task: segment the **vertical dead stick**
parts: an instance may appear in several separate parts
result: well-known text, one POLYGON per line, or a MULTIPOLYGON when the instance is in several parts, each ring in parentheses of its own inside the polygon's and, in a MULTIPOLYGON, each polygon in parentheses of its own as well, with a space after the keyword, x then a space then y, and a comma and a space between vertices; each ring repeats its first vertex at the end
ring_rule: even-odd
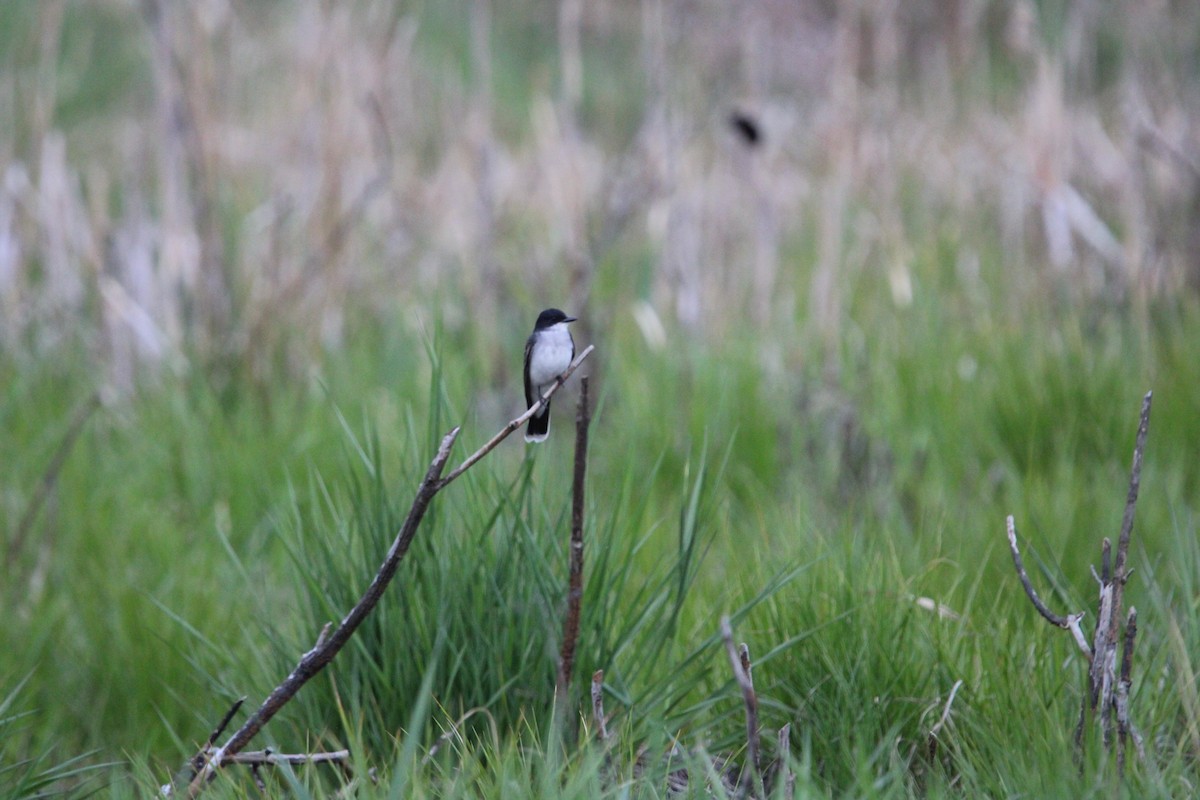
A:
MULTIPOLYGON (((747 756, 748 768, 746 772, 757 784, 759 773, 760 734, 758 720, 758 707, 757 698, 749 672, 743 665, 742 658, 735 647, 730 622, 728 616, 722 616, 720 623, 720 630, 734 674, 735 679, 742 691, 745 706, 748 750, 747 756)), ((747 662, 749 661, 748 648, 743 644, 747 662)), ((762 797, 761 785, 757 794, 762 797)))
POLYGON ((606 719, 603 702, 603 670, 596 670, 593 674, 591 684, 591 693, 593 717, 600 741, 606 741, 609 736, 606 725, 606 719))
POLYGON ((1028 576, 1019 551, 1014 517, 1010 514, 1007 518, 1007 533, 1011 553, 1019 579, 1028 597, 1040 615, 1054 626, 1070 631, 1081 651, 1091 660, 1092 651, 1081 628, 1080 623, 1084 615, 1082 612, 1061 617, 1050 610, 1039 597, 1028 576))
POLYGON ((24 542, 40 510, 44 504, 63 466, 86 422, 100 406, 100 392, 93 392, 76 410, 33 495, 8 544, 6 563, 9 567, 14 563, 24 547, 24 542))
MULTIPOLYGON (((1128 574, 1125 568, 1129 544, 1134 522, 1135 510, 1140 487, 1140 479, 1152 403, 1152 392, 1147 391, 1143 399, 1136 439, 1126 504, 1118 543, 1114 568, 1114 580, 1123 586, 1128 574)), ((1117 611, 1121 610, 1118 603, 1117 611)))
POLYGON ((1117 651, 1124 587, 1131 571, 1127 567, 1127 559, 1140 485, 1140 480, 1151 409, 1152 392, 1147 392, 1143 399, 1136 438, 1126 502, 1111 575, 1104 574, 1100 591, 1100 617, 1098 621, 1094 650, 1096 655, 1091 668, 1091 686, 1094 709, 1098 705, 1101 715, 1103 733, 1106 744, 1111 744, 1113 716, 1116 709, 1117 673, 1117 651))
POLYGON ((560 655, 556 693, 562 708, 566 705, 578 638, 583 586, 584 547, 583 540, 583 529, 585 505, 585 483, 590 413, 588 395, 588 376, 581 378, 579 403, 576 419, 576 435, 573 483, 569 578, 567 604, 560 655))
POLYGON ((1147 392, 1143 399, 1136 438, 1126 503, 1111 578, 1111 613, 1109 617, 1105 644, 1110 651, 1110 656, 1115 672, 1115 652, 1118 635, 1119 619, 1122 613, 1123 590, 1129 574, 1126 563, 1140 487, 1140 480, 1152 402, 1152 392, 1147 392))

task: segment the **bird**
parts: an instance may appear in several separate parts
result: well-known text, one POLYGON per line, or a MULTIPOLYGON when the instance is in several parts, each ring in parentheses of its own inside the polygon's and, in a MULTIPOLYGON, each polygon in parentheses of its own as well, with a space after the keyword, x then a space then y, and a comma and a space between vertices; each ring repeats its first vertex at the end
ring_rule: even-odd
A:
MULTIPOLYGON (((562 374, 573 361, 575 354, 575 344, 566 325, 577 320, 556 308, 547 308, 539 314, 532 332, 526 342, 524 353, 524 385, 527 408, 531 408, 544 399, 544 393, 562 374)), ((550 401, 546 400, 538 412, 530 418, 525 435, 525 442, 544 442, 548 435, 550 416, 550 401)))

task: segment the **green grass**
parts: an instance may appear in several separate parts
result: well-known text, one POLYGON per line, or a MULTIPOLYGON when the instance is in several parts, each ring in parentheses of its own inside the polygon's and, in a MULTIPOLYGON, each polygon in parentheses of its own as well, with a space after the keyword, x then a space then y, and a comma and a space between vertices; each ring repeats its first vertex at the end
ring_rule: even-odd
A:
MULTIPOLYGON (((829 163, 811 159, 812 186, 789 186, 797 220, 781 220, 777 301, 766 319, 746 320, 750 299, 738 293, 745 231, 712 235, 731 262, 700 289, 730 302, 691 330, 675 323, 654 229, 662 186, 634 200, 629 223, 595 257, 582 310, 595 341, 582 626, 571 695, 553 696, 566 587, 575 386, 556 396, 551 441, 529 449, 515 436, 436 498, 385 599, 342 652, 253 742, 287 752, 350 748, 351 766, 265 770, 268 796, 329 797, 354 781, 353 797, 667 797, 681 767, 691 774, 687 796, 724 796, 712 758, 745 759, 744 707, 717 632, 723 614, 752 651, 766 759, 776 759, 775 731, 791 724, 790 764, 800 797, 1186 797, 1200 780, 1200 554, 1196 500, 1200 495, 1200 304, 1192 290, 1143 295, 1135 285, 1098 293, 1012 248, 994 206, 956 206, 907 161, 847 201, 839 332, 828 340, 807 319, 825 194, 839 190, 829 163), (1140 613, 1131 707, 1149 753, 1121 782, 1093 727, 1081 754, 1071 744, 1087 667, 1067 635, 1038 618, 1013 574, 1003 520, 1014 514, 1033 581, 1054 610, 1094 612, 1101 537, 1118 535, 1141 396, 1151 388, 1154 401, 1126 598, 1140 613), (612 739, 596 742, 587 679, 602 668, 612 739), (665 319, 666 346, 647 340, 630 309, 649 302, 665 319), (896 261, 911 271, 912 303, 895 302, 880 267, 896 261)), ((581 290, 565 267, 529 281, 525 265, 555 259, 566 222, 519 198, 562 152, 532 143, 537 104, 557 91, 556 14, 544 3, 491 12, 493 142, 454 131, 476 81, 467 4, 364 5, 314 16, 325 50, 408 48, 393 32, 414 25, 407 90, 382 99, 398 156, 393 185, 348 231, 344 268, 318 261, 301 294, 330 294, 329 304, 255 307, 250 292, 269 258, 283 272, 325 252, 321 198, 280 197, 280 229, 267 231, 256 211, 320 153, 329 174, 358 175, 359 119, 325 97, 346 89, 331 69, 286 61, 286 5, 238 10, 178 55, 181 70, 238 98, 206 110, 204 138, 237 325, 271 307, 264 339, 204 352, 201 331, 181 366, 147 370, 121 392, 107 385, 108 340, 97 296, 58 318, 35 302, 51 279, 33 192, 5 172, 32 279, 2 311, 32 315, 28 334, 0 346, 0 797, 147 797, 172 778, 236 697, 254 707, 364 590, 396 532, 439 439, 461 424, 453 465, 521 409, 519 353, 534 309, 581 290), (495 276, 424 228, 441 210, 424 172, 476 173, 481 144, 492 146, 506 190, 493 218, 495 276), (258 127, 283 127, 253 81, 268 83, 289 109, 291 70, 318 76, 328 125, 280 145, 279 164, 248 165, 258 127), (24 537, 15 537, 77 409, 99 389, 104 402, 88 419, 24 537), (314 308, 344 315, 340 338, 312 335, 314 308), (226 65, 213 52, 243 59, 247 36, 263 60, 226 65), (338 136, 347 140, 309 151, 306 137, 338 136), (228 154, 214 142, 246 125, 228 154)), ((90 216, 109 217, 120 234, 127 210, 159 204, 154 151, 129 164, 111 155, 140 147, 130 124, 155 132, 149 33, 121 4, 67 4, 55 63, 39 65, 54 5, 0 4, 0 136, 37 184, 42 123, 63 131, 90 216), (44 120, 26 109, 50 101, 44 120)), ((649 80, 642 68, 654 35, 612 15, 585 20, 581 141, 604 170, 655 164, 649 80)), ((709 136, 739 78, 710 16, 665 36, 674 124, 697 138, 677 147, 679 185, 694 193, 700 173, 729 156, 709 136)), ((1004 14, 989 9, 986 60, 955 74, 955 92, 978 92, 998 116, 1024 113, 1029 67, 1000 38, 1004 14)), ((1102 89, 1136 62, 1106 18, 1090 79, 1102 89)), ((1039 35, 1057 49, 1073 19, 1064 3, 1042 3, 1039 35)), ((248 770, 223 771, 211 797, 259 797, 248 770)), ((1186 250, 1165 210, 1157 243, 1168 260, 1186 250)), ((581 222, 599 239, 610 199, 601 191, 581 222)), ((1191 64, 1196 42, 1181 33, 1162 58, 1191 64)), ((811 132, 799 128, 773 164, 801 158, 811 132)), ((1175 215, 1188 204, 1165 191, 1155 198, 1175 215)), ((1070 97, 1103 118, 1103 96, 1070 97)), ((771 92, 803 94, 781 71, 771 92)), ((1099 212, 1120 219, 1099 189, 1099 212)), ((903 85, 915 105, 928 87, 903 85)))
MULTIPOLYGON (((813 792, 843 796, 1040 793, 1109 794, 1114 768, 1097 745, 1087 751, 1081 776, 1073 765, 1070 740, 1085 670, 1067 637, 1037 619, 1014 578, 1003 538, 1003 514, 1015 513, 1038 586, 1057 609, 1089 608, 1100 535, 1116 536, 1141 387, 1157 388, 1128 596, 1142 615, 1133 708, 1151 747, 1150 761, 1131 770, 1130 793, 1166 797, 1194 778, 1191 656, 1200 633, 1193 583, 1200 566, 1193 508, 1196 478, 1187 443, 1196 422, 1180 397, 1195 370, 1174 337, 1195 337, 1195 312, 1179 311, 1173 325, 1138 332, 1136 319, 1115 320, 1091 337, 1070 334, 1079 319, 1056 319, 1057 338, 1026 326, 941 333, 943 309, 917 306, 897 330, 880 335, 849 395, 871 447, 887 447, 886 470, 854 480, 780 450, 789 440, 754 431, 803 398, 770 397, 735 350, 605 359, 590 465, 585 613, 572 706, 583 710, 587 675, 602 667, 618 741, 608 763, 593 748, 553 745, 553 675, 561 624, 569 498, 571 392, 560 397, 553 440, 530 458, 511 442, 438 497, 385 601, 344 652, 259 739, 284 750, 351 746, 360 761, 419 794, 487 794, 553 774, 565 797, 616 790, 602 775, 628 770, 639 745, 661 753, 673 743, 731 754, 743 748, 742 708, 715 632, 719 614, 734 613, 738 637, 750 643, 767 730, 789 723, 813 792), (964 681, 932 760, 925 740, 956 680, 964 681), (394 764, 405 747, 422 754, 447 730, 453 744, 431 763, 394 764), (966 348, 977 355, 975 378, 935 379, 966 348), (918 596, 942 602, 958 616, 945 619, 916 604, 918 596), (662 414, 661 397, 688 398, 673 416, 662 414)), ((291 666, 325 621, 339 619, 375 571, 441 430, 459 418, 474 371, 447 355, 365 332, 363 350, 392 356, 330 360, 319 383, 277 385, 269 404, 190 380, 165 379, 94 415, 59 478, 51 502, 9 575, 3 670, 11 707, 27 714, 5 760, 70 787, 71 754, 132 765, 108 772, 114 782, 164 781, 236 695, 258 700, 291 666)), ((4 479, 10 520, 20 511, 89 380, 79 363, 10 372, 4 414, 8 459, 4 479)), ((319 795, 336 787, 337 773, 317 768, 296 773, 319 795)), ((457 458, 488 434, 468 415, 457 458)), ((807 433, 811 448, 839 448, 818 431, 807 433)), ((649 779, 627 777, 640 793, 662 794, 649 779)), ((821 413, 809 410, 792 424, 820 427, 821 413)), ((243 776, 226 787, 237 796, 248 789, 243 776)))

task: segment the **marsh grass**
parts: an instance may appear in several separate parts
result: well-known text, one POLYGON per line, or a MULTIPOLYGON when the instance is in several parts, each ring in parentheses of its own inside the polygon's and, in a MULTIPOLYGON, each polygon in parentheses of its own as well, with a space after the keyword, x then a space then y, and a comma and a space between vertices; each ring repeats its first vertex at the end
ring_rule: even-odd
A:
MULTIPOLYGON (((1174 5, 983 4, 950 25, 909 4, 813 7, 588 4, 576 32, 546 6, 466 4, 160 4, 162 26, 118 0, 84 4, 0 4, 0 500, 7 552, 0 587, 0 798, 59 791, 145 797, 182 764, 236 696, 258 700, 369 581, 440 435, 460 423, 467 451, 520 409, 519 355, 532 308, 559 303, 585 320, 598 399, 589 476, 584 614, 576 673, 603 668, 614 741, 596 745, 580 686, 561 730, 551 707, 566 568, 571 387, 555 400, 555 436, 532 457, 514 441, 437 499, 386 601, 337 661, 261 736, 264 746, 352 749, 352 777, 320 767, 268 774, 270 793, 326 798, 355 778, 357 797, 666 797, 675 765, 713 778, 713 758, 743 757, 742 704, 715 637, 722 613, 752 650, 765 734, 792 723, 792 765, 802 797, 1192 796, 1200 779, 1196 498, 1200 489, 1196 276, 1197 7, 1174 5), (1092 607, 1100 538, 1119 527, 1140 396, 1156 392, 1126 598, 1141 614, 1131 707, 1151 752, 1120 785, 1102 746, 1070 751, 1085 669, 1072 645, 1028 608, 1004 548, 1004 516, 1020 519, 1031 577, 1057 610, 1092 607), (54 480, 26 540, 8 548, 78 404, 98 390, 103 399, 54 480), (725 123, 735 105, 758 115, 766 146, 748 151, 725 123), (577 97, 562 83, 578 33, 583 84, 577 97), (932 756, 927 735, 962 680, 932 756)), ((213 795, 258 796, 248 775, 231 769, 213 795)))

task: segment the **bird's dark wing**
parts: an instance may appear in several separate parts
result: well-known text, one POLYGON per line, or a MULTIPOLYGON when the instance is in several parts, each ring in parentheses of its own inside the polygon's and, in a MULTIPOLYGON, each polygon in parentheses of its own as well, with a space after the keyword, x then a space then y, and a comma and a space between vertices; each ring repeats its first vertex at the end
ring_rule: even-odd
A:
POLYGON ((536 332, 527 339, 524 351, 524 367, 523 371, 524 379, 524 386, 527 408, 532 407, 534 403, 535 392, 530 379, 530 360, 532 348, 536 338, 536 332))

